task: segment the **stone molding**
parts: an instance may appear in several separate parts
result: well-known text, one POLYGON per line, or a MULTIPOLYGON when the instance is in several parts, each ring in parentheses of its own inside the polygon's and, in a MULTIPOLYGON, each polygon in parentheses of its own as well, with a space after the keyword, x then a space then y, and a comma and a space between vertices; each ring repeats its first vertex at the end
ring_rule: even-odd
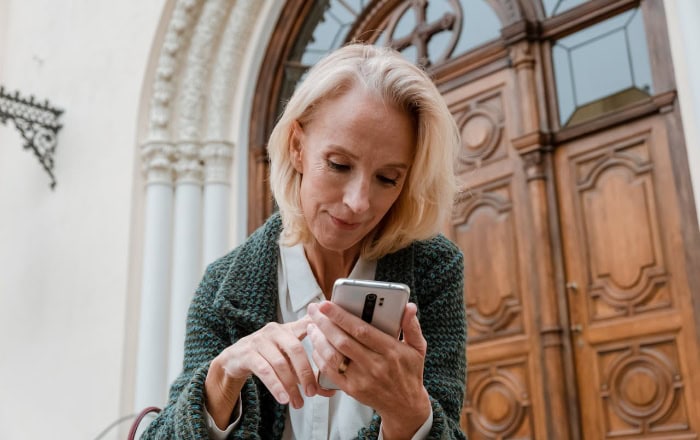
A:
POLYGON ((231 178, 230 173, 234 150, 234 144, 226 141, 206 141, 200 152, 200 156, 204 165, 205 184, 229 184, 231 178))
POLYGON ((208 84, 210 70, 215 69, 213 58, 224 21, 232 2, 228 0, 207 0, 191 34, 191 38, 183 65, 182 78, 179 83, 177 109, 176 132, 179 141, 200 141, 204 102, 209 91, 208 84))
POLYGON ((167 142, 150 141, 143 144, 141 147, 142 169, 146 178, 146 184, 167 184, 171 185, 173 182, 173 158, 175 154, 175 146, 167 142))
POLYGON ((233 157, 233 142, 227 139, 230 133, 231 115, 243 59, 249 42, 249 37, 258 20, 264 1, 220 0, 176 0, 159 53, 150 99, 148 130, 141 147, 142 168, 146 176, 146 183, 230 183, 233 157))

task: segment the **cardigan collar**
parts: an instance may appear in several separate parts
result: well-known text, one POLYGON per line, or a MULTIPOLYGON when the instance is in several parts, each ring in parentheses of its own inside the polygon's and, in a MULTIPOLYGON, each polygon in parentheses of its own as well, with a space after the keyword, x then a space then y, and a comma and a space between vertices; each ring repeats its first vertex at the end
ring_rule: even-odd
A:
MULTIPOLYGON (((238 337, 254 332, 269 322, 275 321, 278 307, 278 279, 277 266, 279 259, 279 239, 282 229, 281 214, 275 213, 239 247, 216 296, 214 306, 231 325, 229 331, 234 331, 233 327, 237 328, 238 337)), ((376 280, 382 281, 403 282, 411 288, 411 301, 415 302, 414 257, 413 244, 405 248, 381 258, 377 261, 376 280)))

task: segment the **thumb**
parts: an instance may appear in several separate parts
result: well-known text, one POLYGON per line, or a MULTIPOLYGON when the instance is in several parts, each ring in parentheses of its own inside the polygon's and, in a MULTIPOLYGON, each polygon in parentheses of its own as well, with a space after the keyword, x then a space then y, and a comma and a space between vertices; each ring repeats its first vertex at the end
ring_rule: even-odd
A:
POLYGON ((420 324, 417 318, 417 306, 413 303, 408 303, 405 310, 402 320, 403 338, 404 343, 414 348, 424 356, 426 355, 427 347, 427 343, 422 334, 420 324))

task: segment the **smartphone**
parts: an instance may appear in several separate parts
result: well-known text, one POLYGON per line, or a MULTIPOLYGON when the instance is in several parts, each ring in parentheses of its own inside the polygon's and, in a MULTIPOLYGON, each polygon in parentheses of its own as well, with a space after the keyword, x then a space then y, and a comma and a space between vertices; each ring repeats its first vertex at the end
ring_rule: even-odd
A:
MULTIPOLYGON (((351 313, 389 335, 398 338, 401 330, 401 322, 405 308, 409 298, 410 290, 408 286, 402 283, 385 282, 366 280, 359 280, 340 278, 334 284, 331 301, 351 313)), ((327 389, 339 389, 334 383, 323 375, 319 373, 318 381, 320 386, 327 389)))

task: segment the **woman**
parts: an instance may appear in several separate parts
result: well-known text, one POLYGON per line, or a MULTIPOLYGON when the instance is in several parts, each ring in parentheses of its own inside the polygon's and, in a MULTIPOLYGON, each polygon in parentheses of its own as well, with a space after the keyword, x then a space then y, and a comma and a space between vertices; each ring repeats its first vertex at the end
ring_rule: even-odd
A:
POLYGON ((169 404, 150 426, 143 438, 190 438, 335 439, 358 438, 410 439, 465 438, 459 427, 465 376, 465 324, 463 298, 463 257, 457 248, 437 232, 450 210, 455 189, 451 163, 459 145, 457 127, 431 79, 393 50, 355 44, 340 48, 312 68, 287 105, 270 138, 271 186, 280 211, 231 253, 209 266, 190 306, 183 373, 172 385, 169 404), (404 310, 402 341, 390 337, 328 301, 334 281, 341 277, 401 282, 411 287, 411 301, 404 310), (315 377, 318 370, 339 386, 338 392, 321 389, 315 377))

